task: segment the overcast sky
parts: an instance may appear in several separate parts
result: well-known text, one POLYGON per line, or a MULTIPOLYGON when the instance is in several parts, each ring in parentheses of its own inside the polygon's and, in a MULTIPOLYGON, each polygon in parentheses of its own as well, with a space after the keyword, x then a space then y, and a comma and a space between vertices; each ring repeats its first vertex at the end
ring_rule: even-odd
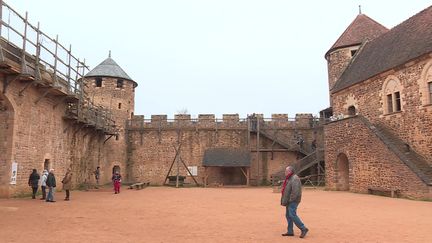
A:
POLYGON ((288 113, 291 118, 297 113, 317 113, 328 106, 327 64, 324 58, 325 53, 358 14, 358 5, 362 4, 362 12, 387 27, 391 28, 430 5, 430 0, 397 1, 393 0, 314 0, 292 1, 284 0, 90 0, 13 0, 5 1, 23 15, 28 10, 30 21, 35 24, 39 21, 44 32, 53 36, 59 35, 60 42, 67 46, 72 43, 73 53, 82 58, 93 68, 108 57, 108 51, 112 49, 112 57, 139 85, 135 94, 135 113, 148 117, 152 114, 167 114, 171 117, 180 110, 187 109, 193 117, 205 113, 214 113, 219 117, 225 113, 239 113, 242 118, 249 113, 263 113, 267 118, 273 113, 288 113))

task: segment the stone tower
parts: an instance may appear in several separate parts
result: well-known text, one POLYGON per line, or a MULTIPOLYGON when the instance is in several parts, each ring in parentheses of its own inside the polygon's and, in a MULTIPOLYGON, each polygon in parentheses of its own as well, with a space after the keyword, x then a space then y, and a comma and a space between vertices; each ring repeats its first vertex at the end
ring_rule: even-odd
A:
POLYGON ((125 132, 126 120, 132 117, 134 113, 134 100, 135 90, 137 83, 129 77, 125 71, 112 59, 110 53, 109 57, 85 75, 85 90, 90 100, 97 106, 101 106, 109 110, 119 132, 117 136, 113 136, 107 140, 104 147, 107 160, 103 165, 110 165, 109 168, 101 168, 102 172, 102 179, 109 180, 114 169, 120 169, 123 177, 127 178, 126 157, 126 147, 125 132))
MULTIPOLYGON (((326 53, 325 55, 328 65, 328 81, 330 94, 334 85, 350 62, 353 57, 354 59, 356 53, 366 41, 373 39, 388 31, 388 29, 374 20, 363 14, 359 14, 326 53)), ((332 99, 330 95, 330 104, 332 99)))

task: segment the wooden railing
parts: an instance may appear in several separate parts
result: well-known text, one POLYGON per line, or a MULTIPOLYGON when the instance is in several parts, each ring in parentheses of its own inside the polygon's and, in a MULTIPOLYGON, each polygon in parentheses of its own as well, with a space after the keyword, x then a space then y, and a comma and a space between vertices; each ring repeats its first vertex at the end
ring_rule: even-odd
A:
POLYGON ((72 94, 77 94, 81 95, 81 83, 84 73, 87 68, 84 62, 80 61, 80 59, 72 55, 72 45, 66 47, 60 43, 58 34, 54 39, 42 31, 39 23, 35 26, 28 22, 28 13, 22 16, 2 0, 0 0, 0 35, 3 41, 12 47, 20 50, 19 52, 13 51, 7 48, 1 48, 0 53, 0 61, 4 61, 6 56, 17 63, 21 63, 22 73, 34 76, 38 79, 41 71, 45 71, 51 74, 56 83, 53 85, 66 86, 67 90, 72 94))

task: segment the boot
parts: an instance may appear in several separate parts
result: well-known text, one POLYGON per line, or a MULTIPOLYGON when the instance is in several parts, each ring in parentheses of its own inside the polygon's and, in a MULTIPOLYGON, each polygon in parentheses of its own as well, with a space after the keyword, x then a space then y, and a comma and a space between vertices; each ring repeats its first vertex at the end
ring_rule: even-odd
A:
POLYGON ((304 238, 308 232, 309 231, 308 228, 303 228, 305 229, 301 230, 301 233, 300 238, 304 238))

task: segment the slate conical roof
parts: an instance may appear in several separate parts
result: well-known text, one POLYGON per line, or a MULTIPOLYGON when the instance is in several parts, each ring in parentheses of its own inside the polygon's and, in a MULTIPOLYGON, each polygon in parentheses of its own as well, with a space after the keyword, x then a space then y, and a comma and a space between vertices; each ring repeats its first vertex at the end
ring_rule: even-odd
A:
POLYGON ((331 52, 336 49, 355 45, 359 45, 366 40, 370 40, 374 39, 379 36, 388 31, 388 29, 371 18, 364 14, 359 14, 347 28, 328 51, 327 50, 326 57, 331 52))
POLYGON ((101 63, 84 76, 87 77, 111 77, 124 79, 129 80, 134 82, 122 68, 110 57, 106 59, 101 63))

